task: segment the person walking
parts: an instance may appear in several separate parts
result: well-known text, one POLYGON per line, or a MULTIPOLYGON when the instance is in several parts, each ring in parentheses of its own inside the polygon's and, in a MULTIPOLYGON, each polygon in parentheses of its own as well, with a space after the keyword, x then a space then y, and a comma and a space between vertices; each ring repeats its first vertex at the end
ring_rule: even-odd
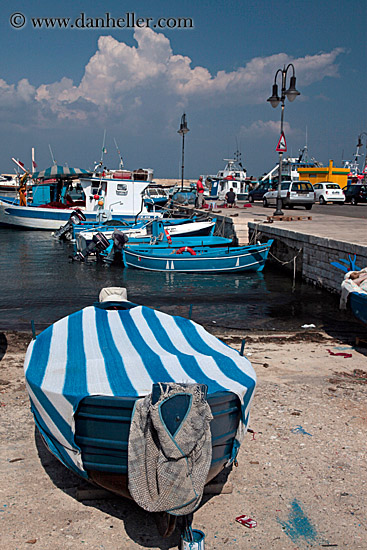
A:
POLYGON ((200 176, 197 182, 197 208, 202 208, 204 204, 204 191, 203 178, 204 177, 200 176))

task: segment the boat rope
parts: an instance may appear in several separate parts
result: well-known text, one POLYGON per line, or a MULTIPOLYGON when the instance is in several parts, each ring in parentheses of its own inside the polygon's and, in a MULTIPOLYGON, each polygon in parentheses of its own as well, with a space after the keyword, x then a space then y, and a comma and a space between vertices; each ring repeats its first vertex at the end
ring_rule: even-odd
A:
POLYGON ((294 257, 287 261, 282 261, 269 251, 269 255, 283 266, 289 264, 293 262, 293 273, 292 292, 296 291, 295 290, 296 269, 296 262, 297 258, 303 250, 302 246, 298 251, 294 257))
POLYGON ((269 251, 269 255, 281 264, 284 265, 288 264, 292 262, 295 262, 296 259, 303 250, 303 247, 299 249, 295 256, 291 258, 292 259, 286 261, 282 261, 269 251))
POLYGON ((249 244, 256 244, 256 242, 259 234, 260 236, 261 232, 262 231, 258 231, 258 224, 259 226, 258 222, 255 226, 255 229, 249 241, 249 244))

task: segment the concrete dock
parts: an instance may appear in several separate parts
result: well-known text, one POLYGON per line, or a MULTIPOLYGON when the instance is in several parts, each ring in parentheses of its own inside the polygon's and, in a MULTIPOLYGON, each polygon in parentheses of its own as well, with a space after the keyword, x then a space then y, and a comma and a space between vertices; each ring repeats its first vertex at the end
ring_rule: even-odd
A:
POLYGON ((283 220, 273 220, 274 209, 266 209, 260 203, 245 207, 240 202, 237 207, 231 209, 218 206, 213 210, 213 214, 217 219, 217 227, 227 236, 236 235, 239 245, 274 239, 268 261, 301 276, 305 280, 333 292, 340 292, 340 285, 343 279, 344 273, 340 270, 332 266, 330 262, 356 256, 356 263, 360 268, 367 267, 367 219, 328 214, 326 208, 324 213, 318 213, 301 209, 285 210, 283 220))
POLYGON ((237 216, 230 216, 239 239, 239 244, 268 239, 274 239, 269 262, 278 264, 301 275, 307 281, 318 285, 328 290, 339 292, 344 273, 340 270, 332 266, 330 262, 356 256, 356 264, 361 268, 367 266, 367 220, 339 215, 335 216, 302 210, 284 210, 284 217, 283 221, 272 220, 273 209, 264 209, 261 205, 256 205, 251 208, 240 208, 236 209, 237 216), (248 231, 247 240, 244 234, 244 228, 247 224, 248 231))

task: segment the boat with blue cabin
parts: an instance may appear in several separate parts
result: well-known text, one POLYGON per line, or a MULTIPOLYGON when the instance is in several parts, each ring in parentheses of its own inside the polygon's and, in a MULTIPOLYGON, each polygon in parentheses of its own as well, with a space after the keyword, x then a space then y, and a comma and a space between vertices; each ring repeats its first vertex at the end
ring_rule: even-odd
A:
POLYGON ((44 171, 33 174, 31 181, 27 184, 28 192, 33 192, 31 201, 22 206, 18 199, 0 197, 0 225, 4 225, 27 229, 36 229, 55 230, 68 221, 71 213, 76 209, 80 209, 87 221, 100 222, 113 219, 117 220, 136 221, 137 217, 147 220, 162 216, 161 212, 148 211, 143 199, 144 192, 151 182, 153 177, 153 169, 141 169, 133 171, 121 170, 99 173, 95 172, 91 173, 81 169, 76 169, 55 165, 44 171), (84 195, 81 200, 73 200, 69 192, 73 182, 78 177, 84 195))

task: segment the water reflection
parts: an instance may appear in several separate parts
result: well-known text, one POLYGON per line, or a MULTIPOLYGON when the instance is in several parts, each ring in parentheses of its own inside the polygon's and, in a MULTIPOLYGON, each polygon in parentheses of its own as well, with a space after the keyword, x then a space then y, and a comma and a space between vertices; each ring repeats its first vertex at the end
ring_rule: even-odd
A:
POLYGON ((54 321, 95 301, 101 288, 107 286, 126 286, 130 301, 161 309, 165 313, 188 316, 192 304, 192 319, 200 323, 243 329, 287 329, 313 323, 318 326, 328 322, 346 321, 338 309, 338 298, 311 286, 298 282, 292 293, 292 279, 282 273, 266 268, 262 273, 224 274, 195 274, 148 272, 115 266, 107 267, 93 261, 82 264, 70 262, 67 257, 73 253, 72 245, 55 241, 49 232, 22 231, 0 228, 1 265, 0 270, 0 330, 18 329, 29 330, 32 318, 38 331, 54 321))

